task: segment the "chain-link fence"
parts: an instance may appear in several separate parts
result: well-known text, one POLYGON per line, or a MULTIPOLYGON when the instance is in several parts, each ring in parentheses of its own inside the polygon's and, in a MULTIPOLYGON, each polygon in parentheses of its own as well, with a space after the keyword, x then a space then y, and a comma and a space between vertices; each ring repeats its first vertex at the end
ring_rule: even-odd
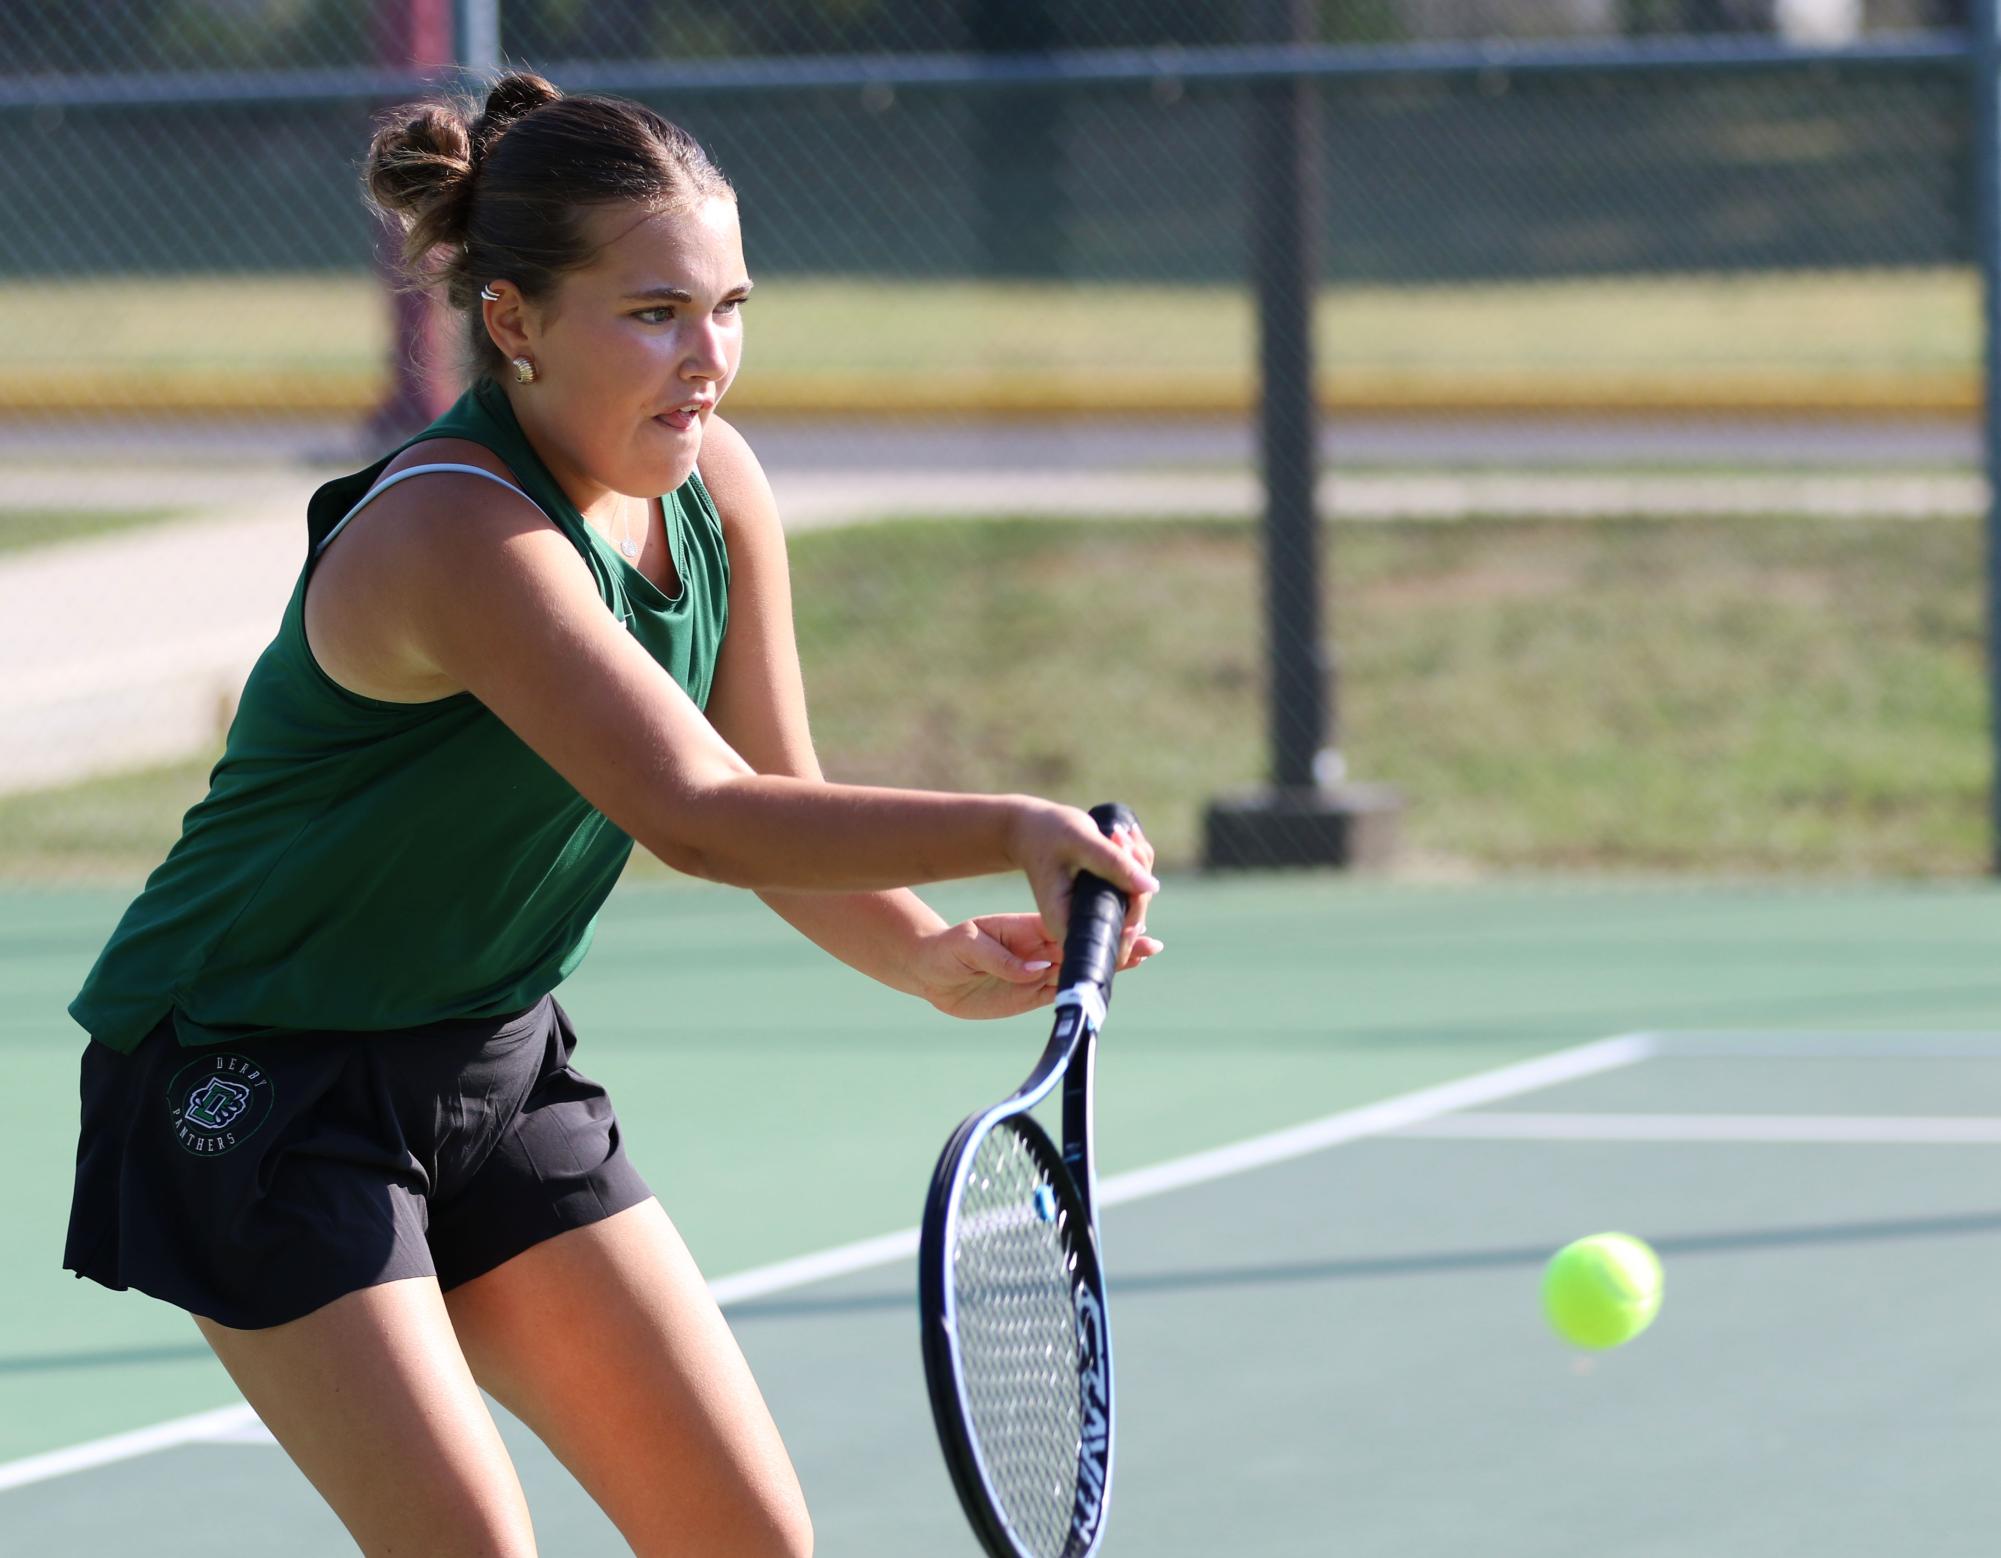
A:
MULTIPOLYGON (((757 295, 731 406, 771 471, 792 537, 802 651, 822 759, 836 778, 1131 799, 1174 864, 1200 859, 1210 801, 1273 776, 1273 684, 1331 685, 1315 778, 1396 787, 1405 866, 1460 872, 1514 865, 1975 872, 1986 863, 1980 513, 1981 324, 1964 7, 1941 0, 1378 0, 1348 4, 1013 0, 706 3, 396 0, 36 0, 0 13, 0 460, 0 654, 8 656, 0 849, 9 870, 127 872, 159 853, 301 561, 303 494, 391 440, 412 337, 381 279, 355 176, 373 114, 444 82, 472 36, 566 88, 634 95, 691 128, 737 184, 757 295), (1296 172, 1305 178, 1321 528, 1267 578, 1261 432, 1260 306, 1272 306, 1273 104, 1304 93, 1296 172)), ((1254 831, 1210 838, 1212 864, 1264 848, 1254 831)))

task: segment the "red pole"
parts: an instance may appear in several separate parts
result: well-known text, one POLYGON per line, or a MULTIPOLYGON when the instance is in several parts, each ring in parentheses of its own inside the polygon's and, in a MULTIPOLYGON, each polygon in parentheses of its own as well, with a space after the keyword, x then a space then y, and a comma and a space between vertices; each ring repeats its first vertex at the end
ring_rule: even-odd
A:
MULTIPOLYGON (((392 321, 389 391, 368 422, 370 441, 400 440, 430 424, 456 397, 449 326, 443 307, 432 294, 406 291, 398 284, 400 235, 386 224, 377 235, 375 262, 389 295, 392 321)), ((385 67, 443 73, 454 65, 452 0, 376 0, 376 60, 385 67)))

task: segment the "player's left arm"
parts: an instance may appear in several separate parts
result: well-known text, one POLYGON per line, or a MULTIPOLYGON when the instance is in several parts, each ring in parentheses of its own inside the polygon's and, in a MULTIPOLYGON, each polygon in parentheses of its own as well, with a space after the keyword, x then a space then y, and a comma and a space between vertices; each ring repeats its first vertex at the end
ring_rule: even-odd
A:
MULTIPOLYGON (((761 773, 823 779, 812 744, 794 627, 786 545, 773 494, 756 456, 739 432, 713 413, 704 432, 699 469, 723 522, 731 569, 729 619, 707 708, 707 717, 732 748, 761 773)), ((1051 999, 1062 948, 1047 941, 1035 914, 988 915, 951 926, 908 889, 866 893, 760 892, 775 912, 827 952, 892 988, 915 994, 958 1016, 1003 1016, 1044 1005, 1051 999)), ((1136 934, 1146 906, 1133 916, 1124 962, 1128 967, 1161 949, 1157 940, 1136 934)), ((1152 848, 1140 837, 1132 846, 1151 867, 1152 848)))

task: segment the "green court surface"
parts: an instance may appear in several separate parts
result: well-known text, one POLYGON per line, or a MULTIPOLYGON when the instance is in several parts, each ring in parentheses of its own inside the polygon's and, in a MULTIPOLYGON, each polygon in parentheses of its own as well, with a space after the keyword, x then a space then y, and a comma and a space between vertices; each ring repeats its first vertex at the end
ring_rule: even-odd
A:
MULTIPOLYGON (((1169 951, 1117 989, 1099 1075, 1105 1247, 1119 1374, 1119 1444, 1107 1555, 1694 1555, 1991 1554, 2001 1538, 1991 1467, 2001 1450, 2001 1180, 2001 890, 1966 887, 1422 886, 1283 877, 1173 880, 1149 919, 1169 951), (1653 1240, 1667 1264, 1667 1301, 1655 1328, 1625 1349, 1585 1359, 1544 1332, 1535 1306, 1539 1265, 1560 1243, 1613 1227, 1653 1240)), ((720 1290, 801 1472, 825 1558, 974 1554, 935 1445, 921 1378, 907 1243, 814 1282, 734 1275, 915 1226, 935 1152, 958 1117, 1010 1087, 1039 1051, 1046 1020, 959 1024, 838 968, 741 893, 648 886, 616 895, 586 967, 561 994, 584 1034, 577 1064, 612 1085, 632 1151, 720 1290)), ((74 1140, 76 1035, 60 1011, 123 900, 115 894, 0 894, 1 1028, 12 1083, 0 1105, 0 1166, 10 1178, 0 1308, 0 1552, 351 1554, 339 1525, 246 1413, 184 1317, 146 1298, 106 1293, 57 1271, 74 1140)), ((508 1421, 545 1554, 594 1558, 627 1550, 570 1478, 508 1421)), ((1020 906, 1014 883, 927 892, 946 913, 1020 906)))

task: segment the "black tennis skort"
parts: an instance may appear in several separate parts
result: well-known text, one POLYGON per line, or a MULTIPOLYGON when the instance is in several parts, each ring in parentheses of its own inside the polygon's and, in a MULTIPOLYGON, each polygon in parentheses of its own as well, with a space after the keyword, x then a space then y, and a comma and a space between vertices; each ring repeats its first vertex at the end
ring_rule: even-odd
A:
POLYGON ((387 1281, 433 1275, 445 1290, 483 1274, 538 1242, 637 1205, 652 1193, 625 1154, 606 1090, 569 1066, 576 1033, 553 995, 513 1017, 458 1020, 385 1033, 292 1032, 216 1047, 181 1047, 169 1016, 129 1055, 89 1042, 81 1069, 82 1125, 65 1267, 114 1289, 133 1288, 233 1328, 262 1328, 299 1318, 347 1293, 387 1281))

